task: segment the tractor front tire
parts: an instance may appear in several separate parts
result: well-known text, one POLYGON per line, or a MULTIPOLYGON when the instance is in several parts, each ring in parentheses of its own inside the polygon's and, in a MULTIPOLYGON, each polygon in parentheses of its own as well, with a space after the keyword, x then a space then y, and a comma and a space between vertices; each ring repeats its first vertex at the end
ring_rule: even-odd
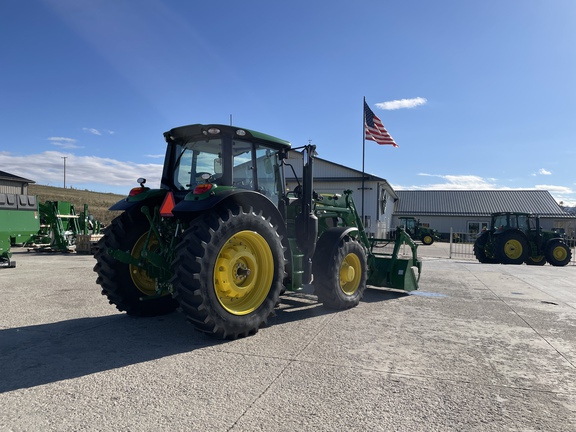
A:
POLYGON ((272 313, 283 288, 284 270, 284 252, 277 229, 262 214, 258 214, 251 208, 247 209, 237 206, 227 209, 214 210, 195 219, 184 233, 176 249, 173 265, 174 277, 172 281, 177 299, 186 318, 198 330, 220 339, 236 339, 254 334, 265 324, 272 313))
POLYGON ((354 307, 358 305, 366 288, 367 272, 366 252, 360 244, 346 235, 338 244, 335 249, 335 253, 330 256, 320 256, 313 262, 314 286, 318 300, 330 309, 342 310, 354 307))
POLYGON ((481 263, 487 263, 492 264, 498 261, 494 258, 488 257, 486 253, 486 244, 488 241, 490 233, 486 231, 477 238, 474 244, 473 249, 474 254, 477 260, 481 263))
POLYGON ((528 243, 521 233, 511 230, 498 235, 496 241, 495 249, 497 260, 504 264, 510 264, 519 265, 525 262, 528 256, 528 243))
MULTIPOLYGON (((155 280, 150 278, 143 269, 133 265, 120 262, 111 256, 108 251, 112 249, 129 252, 133 257, 139 257, 142 252, 150 226, 148 221, 138 208, 127 210, 113 220, 110 226, 105 229, 104 236, 100 239, 95 255, 96 263, 94 270, 98 275, 96 282, 101 285, 102 293, 119 311, 123 311, 133 316, 156 316, 172 312, 178 307, 178 303, 168 294, 157 298, 145 299, 155 295, 155 280)), ((148 245, 149 249, 157 246, 158 242, 152 238, 148 245)))
POLYGON ((421 240, 424 245, 432 245, 434 242, 434 238, 433 236, 429 234, 426 234, 422 236, 421 240))
POLYGON ((546 254, 546 258, 549 263, 554 266, 565 266, 570 262, 572 257, 572 253, 570 249, 566 244, 559 241, 551 241, 547 247, 546 254))

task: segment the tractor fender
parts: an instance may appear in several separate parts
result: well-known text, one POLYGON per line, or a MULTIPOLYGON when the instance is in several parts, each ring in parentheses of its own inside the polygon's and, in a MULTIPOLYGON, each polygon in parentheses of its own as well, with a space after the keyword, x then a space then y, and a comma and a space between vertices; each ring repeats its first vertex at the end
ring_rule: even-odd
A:
POLYGON ((334 256, 337 247, 341 240, 352 233, 358 233, 358 227, 335 227, 327 230, 321 235, 317 243, 313 261, 316 259, 320 260, 323 259, 328 259, 334 256))
POLYGON ((235 204, 245 207, 252 207, 254 213, 258 214, 262 213, 265 218, 270 220, 270 223, 277 228, 279 234, 286 238, 286 231, 284 219, 275 204, 265 196, 255 191, 234 189, 225 191, 209 196, 208 198, 195 200, 190 198, 190 193, 186 198, 175 205, 171 212, 179 219, 188 221, 191 220, 200 214, 215 208, 230 208, 235 204))
POLYGON ((166 196, 167 190, 161 189, 147 189, 147 190, 137 195, 131 196, 124 198, 111 206, 108 210, 115 211, 120 211, 129 209, 135 206, 141 206, 145 204, 151 200, 160 201, 162 197, 166 196))
POLYGON ((497 230, 492 234, 496 237, 508 232, 513 231, 517 232, 518 233, 528 242, 529 242, 529 239, 525 232, 519 229, 513 228, 514 229, 497 230))
POLYGON ((176 204, 171 212, 180 220, 190 220, 202 212, 205 212, 218 206, 223 207, 229 207, 232 203, 241 205, 244 207, 251 206, 256 214, 262 212, 265 216, 270 217, 274 220, 273 225, 285 225, 277 207, 265 196, 258 192, 247 190, 230 189, 230 190, 223 191, 203 199, 195 199, 194 195, 188 194, 185 199, 176 204))

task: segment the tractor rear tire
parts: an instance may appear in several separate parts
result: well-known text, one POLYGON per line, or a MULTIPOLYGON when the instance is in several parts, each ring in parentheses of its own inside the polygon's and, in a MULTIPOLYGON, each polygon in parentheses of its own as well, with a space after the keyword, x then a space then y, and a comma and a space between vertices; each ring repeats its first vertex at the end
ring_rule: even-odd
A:
POLYGON ((433 236, 429 234, 426 234, 422 236, 421 240, 424 245, 432 245, 434 242, 434 238, 433 236))
POLYGON ((188 321, 198 330, 220 339, 236 339, 254 334, 265 324, 272 313, 283 288, 284 270, 284 253, 280 237, 276 228, 261 213, 257 215, 252 208, 247 209, 236 206, 231 208, 214 210, 199 217, 184 232, 175 252, 175 259, 172 266, 174 273, 173 283, 175 295, 188 321))
POLYGON ((528 251, 529 246, 526 240, 521 233, 511 230, 498 235, 495 243, 495 253, 497 260, 503 264, 508 264, 519 265, 525 262, 528 257, 529 249, 528 251))
POLYGON ((490 264, 497 263, 497 259, 488 257, 486 253, 486 244, 488 241, 490 233, 486 231, 477 238, 474 244, 473 249, 474 254, 477 260, 481 263, 488 263, 490 264))
MULTIPOLYGON (((95 255, 96 263, 94 270, 98 275, 96 283, 101 285, 102 293, 119 311, 123 311, 133 316, 154 316, 166 314, 172 312, 178 307, 178 303, 168 294, 158 298, 146 299, 146 296, 155 296, 155 280, 150 278, 143 269, 118 261, 109 254, 107 250, 112 249, 130 252, 135 257, 139 257, 150 227, 149 222, 139 209, 127 210, 113 220, 110 226, 106 228, 104 236, 100 239, 95 255)), ((153 247, 158 243, 153 240, 148 245, 153 247)))
POLYGON ((313 262, 314 286, 318 300, 330 309, 342 310, 354 307, 358 305, 366 288, 367 272, 366 252, 360 244, 346 235, 335 248, 335 253, 331 256, 320 257, 313 262))
POLYGON ((554 266, 565 266, 571 261, 572 257, 572 253, 570 249, 566 244, 559 241, 551 241, 547 247, 546 254, 546 258, 549 263, 554 266))

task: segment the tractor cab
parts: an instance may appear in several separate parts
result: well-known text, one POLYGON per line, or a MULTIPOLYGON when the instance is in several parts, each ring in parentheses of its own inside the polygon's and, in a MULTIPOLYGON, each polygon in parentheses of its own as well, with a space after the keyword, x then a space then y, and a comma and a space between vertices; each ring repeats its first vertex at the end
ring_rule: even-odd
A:
POLYGON ((192 125, 172 129, 163 135, 168 143, 161 186, 183 197, 189 193, 200 195, 211 192, 215 194, 218 187, 222 188, 219 193, 234 188, 255 191, 265 195, 277 206, 285 192, 283 171, 281 167, 281 161, 290 147, 290 143, 258 132, 222 125, 192 125))

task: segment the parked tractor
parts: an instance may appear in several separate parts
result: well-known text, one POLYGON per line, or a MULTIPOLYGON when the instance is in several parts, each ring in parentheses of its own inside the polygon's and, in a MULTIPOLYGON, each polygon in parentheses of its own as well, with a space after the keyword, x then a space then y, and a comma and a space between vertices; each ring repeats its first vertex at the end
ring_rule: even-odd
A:
POLYGON ((417 257, 417 247, 403 230, 399 230, 393 253, 376 253, 380 245, 367 237, 349 190, 339 194, 319 194, 313 190, 313 163, 316 146, 308 145, 300 148, 303 158, 302 182, 292 191, 286 191, 284 172, 291 143, 262 133, 232 126, 195 124, 172 129, 164 134, 167 147, 160 189, 149 189, 144 178, 138 179, 140 186, 132 189, 127 197, 109 209, 123 211, 105 230, 95 255, 97 262, 94 268, 103 294, 119 310, 135 316, 152 316, 171 312, 178 307, 196 329, 218 338, 233 339, 254 334, 265 324, 285 291, 298 291, 312 284, 319 301, 328 307, 339 310, 354 307, 359 303, 368 284, 408 291, 417 289, 422 263, 417 257), (405 242, 412 250, 412 257, 399 257, 399 248, 405 242))
POLYGON ((504 212, 492 213, 490 228, 481 233, 474 243, 474 255, 480 263, 520 264, 525 263, 529 265, 543 265, 547 262, 554 266, 565 266, 571 261, 572 254, 570 249, 564 240, 558 233, 541 230, 539 217, 528 213, 504 212))
POLYGON ((412 239, 419 240, 425 245, 429 245, 433 244, 435 240, 439 240, 439 236, 436 230, 426 227, 422 225, 419 219, 418 220, 413 217, 400 217, 399 219, 401 224, 412 239))

